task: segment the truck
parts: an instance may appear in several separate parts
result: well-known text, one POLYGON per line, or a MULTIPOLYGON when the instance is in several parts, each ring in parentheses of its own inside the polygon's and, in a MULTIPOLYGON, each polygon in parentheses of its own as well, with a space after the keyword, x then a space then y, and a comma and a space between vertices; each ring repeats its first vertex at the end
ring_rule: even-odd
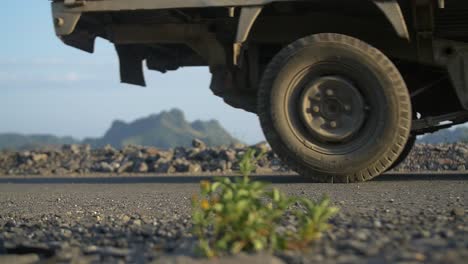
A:
POLYGON ((93 52, 95 39, 99 37, 114 43, 119 60, 121 82, 145 86, 143 67, 163 73, 185 67, 208 66, 212 77, 210 89, 230 106, 257 114, 266 138, 273 150, 287 166, 313 181, 346 183, 367 181, 395 167, 406 158, 415 143, 417 136, 468 122, 468 1, 464 0, 52 0, 52 16, 56 34, 65 44, 87 52, 93 52))

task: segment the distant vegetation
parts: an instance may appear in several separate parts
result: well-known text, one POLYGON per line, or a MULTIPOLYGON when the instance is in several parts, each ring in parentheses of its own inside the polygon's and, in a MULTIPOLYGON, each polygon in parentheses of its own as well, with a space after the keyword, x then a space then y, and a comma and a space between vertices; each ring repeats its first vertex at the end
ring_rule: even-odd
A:
POLYGON ((80 141, 67 136, 62 138, 49 135, 44 135, 40 136, 34 135, 6 134, 0 134, 0 149, 27 149, 53 145, 74 144, 80 143, 89 144, 93 147, 102 147, 109 144, 116 148, 120 148, 131 144, 136 145, 153 146, 161 148, 170 148, 178 146, 190 146, 193 139, 196 138, 200 139, 210 146, 227 145, 240 142, 236 138, 232 137, 216 120, 204 121, 198 120, 190 124, 186 119, 183 112, 177 109, 173 109, 128 123, 121 121, 114 121, 110 129, 100 138, 91 138, 80 141))
POLYGON ((419 139, 419 142, 424 143, 446 143, 463 142, 467 142, 468 144, 468 127, 458 127, 454 129, 447 129, 441 130, 432 134, 429 134, 424 136, 419 139))
POLYGON ((15 150, 30 149, 42 147, 47 146, 69 144, 75 144, 80 142, 72 137, 58 137, 50 135, 26 135, 11 133, 6 134, 0 134, 0 149, 8 149, 15 150))

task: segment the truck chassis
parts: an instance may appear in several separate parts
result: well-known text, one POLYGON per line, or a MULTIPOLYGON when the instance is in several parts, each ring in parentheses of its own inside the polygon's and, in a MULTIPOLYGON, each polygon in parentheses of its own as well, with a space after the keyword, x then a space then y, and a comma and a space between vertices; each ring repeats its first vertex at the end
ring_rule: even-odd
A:
POLYGON ((468 2, 461 0, 417 0, 407 1, 385 0, 162 0, 54 0, 52 6, 55 31, 65 44, 93 53, 95 38, 100 37, 114 43, 120 62, 120 75, 122 82, 144 86, 143 61, 148 69, 163 72, 191 66, 208 66, 212 75, 211 90, 231 106, 258 114, 265 134, 272 147, 283 160, 299 173, 319 181, 334 182, 352 182, 368 180, 399 164, 408 154, 417 136, 468 121, 468 2))

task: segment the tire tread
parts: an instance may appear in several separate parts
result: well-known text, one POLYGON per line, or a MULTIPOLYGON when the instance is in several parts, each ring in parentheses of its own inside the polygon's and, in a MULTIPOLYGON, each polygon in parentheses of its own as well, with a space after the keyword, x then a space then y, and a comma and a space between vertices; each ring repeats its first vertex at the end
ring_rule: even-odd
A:
POLYGON ((387 56, 375 48, 360 40, 346 35, 331 33, 322 33, 303 38, 287 46, 274 57, 266 69, 260 84, 260 88, 258 94, 258 114, 262 128, 267 139, 274 150, 283 161, 292 169, 300 174, 318 182, 342 182, 346 183, 353 182, 360 182, 372 179, 380 174, 393 164, 403 150, 411 128, 411 114, 412 112, 410 99, 406 85, 400 73, 396 67, 387 56), (316 43, 329 43, 331 42, 349 46, 369 55, 383 68, 387 71, 392 86, 393 86, 398 99, 398 107, 400 116, 398 125, 399 129, 394 141, 389 144, 383 155, 366 168, 357 171, 351 174, 345 175, 337 175, 320 172, 302 164, 290 156, 296 153, 300 153, 298 149, 287 149, 284 144, 276 133, 272 122, 275 118, 276 113, 270 111, 270 106, 271 86, 283 64, 296 54, 303 47, 316 43))

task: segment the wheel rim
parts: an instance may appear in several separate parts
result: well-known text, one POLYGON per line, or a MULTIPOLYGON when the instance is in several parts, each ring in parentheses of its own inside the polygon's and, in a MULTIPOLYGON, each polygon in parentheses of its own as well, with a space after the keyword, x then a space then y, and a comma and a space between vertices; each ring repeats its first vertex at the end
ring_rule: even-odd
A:
POLYGON ((381 133, 382 125, 382 121, 386 118, 382 109, 386 107, 384 102, 380 100, 369 100, 369 98, 384 98, 381 90, 375 88, 380 84, 376 78, 369 74, 369 69, 355 64, 353 61, 341 58, 339 62, 333 59, 308 65, 298 71, 295 75, 288 83, 287 94, 284 98, 287 120, 292 133, 299 140, 308 148, 314 151, 329 155, 345 155, 355 151, 366 146, 369 142, 367 135, 381 133), (353 102, 353 111, 358 113, 354 120, 355 124, 349 125, 345 132, 341 134, 329 136, 321 136, 316 129, 311 129, 310 121, 313 117, 311 117, 307 107, 309 103, 305 99, 307 94, 316 83, 323 83, 330 85, 339 84, 346 95, 344 97, 351 97, 357 102, 353 102))
POLYGON ((349 81, 343 78, 334 76, 324 76, 316 79, 308 83, 304 88, 301 96, 299 99, 299 111, 300 117, 305 127, 311 135, 323 141, 336 143, 345 142, 354 136, 362 126, 365 120, 365 113, 366 107, 362 96, 357 88, 349 81))

